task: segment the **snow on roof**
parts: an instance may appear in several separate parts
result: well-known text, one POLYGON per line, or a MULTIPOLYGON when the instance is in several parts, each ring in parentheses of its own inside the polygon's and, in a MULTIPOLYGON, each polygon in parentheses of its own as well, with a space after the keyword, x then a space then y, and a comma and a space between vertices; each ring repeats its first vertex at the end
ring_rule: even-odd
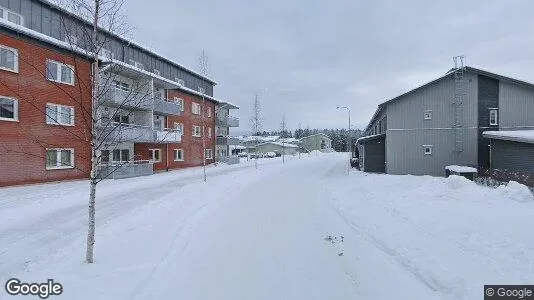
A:
POLYGON ((267 142, 263 143, 258 145, 258 146, 267 144, 271 144, 280 146, 286 148, 298 148, 298 146, 293 144, 284 143, 278 142, 267 142))
POLYGON ((229 145, 229 148, 233 150, 236 149, 242 150, 247 148, 246 147, 241 145, 229 145))
POLYGON ((365 141, 371 139, 379 137, 385 135, 385 133, 380 134, 372 135, 371 135, 358 138, 356 142, 357 143, 365 141))
POLYGON ((318 134, 313 134, 300 138, 300 140, 306 139, 320 135, 321 135, 329 139, 330 139, 329 136, 323 133, 316 133, 318 134))
POLYGON ((515 131, 484 131, 483 136, 488 138, 519 142, 530 143, 534 144, 534 130, 519 130, 515 131))
POLYGON ((450 165, 451 166, 446 166, 446 170, 447 170, 458 173, 475 173, 479 171, 475 168, 466 166, 450 165))
POLYGON ((278 140, 281 142, 284 143, 292 143, 299 142, 299 139, 293 138, 283 138, 278 140))

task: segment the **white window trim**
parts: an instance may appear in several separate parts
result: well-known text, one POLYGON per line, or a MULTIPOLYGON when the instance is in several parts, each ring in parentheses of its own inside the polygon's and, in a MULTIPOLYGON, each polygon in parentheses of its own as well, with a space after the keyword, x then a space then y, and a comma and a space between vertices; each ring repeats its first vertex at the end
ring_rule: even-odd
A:
POLYGON ((198 86, 198 89, 199 93, 204 94, 206 94, 206 92, 204 88, 200 86, 198 86))
POLYGON ((492 126, 497 126, 499 123, 499 109, 497 108, 489 108, 489 125, 492 126), (491 116, 493 111, 494 113, 495 111, 495 122, 492 123, 491 116))
POLYGON ((183 112, 185 109, 185 104, 184 99, 183 99, 179 97, 174 97, 174 101, 177 102, 179 102, 181 106, 181 111, 183 112))
POLYGON ((185 160, 184 156, 184 152, 183 149, 174 149, 174 161, 183 161, 185 160), (176 155, 176 151, 180 151, 182 154, 181 156, 183 157, 180 159, 175 158, 177 157, 176 155))
POLYGON ((69 169, 73 169, 75 164, 74 163, 74 148, 46 148, 45 150, 46 152, 51 151, 56 151, 56 156, 57 154, 56 160, 57 164, 61 164, 61 151, 66 150, 70 151, 71 153, 71 161, 72 165, 70 166, 62 166, 50 167, 46 165, 46 159, 47 157, 45 153, 45 165, 46 170, 52 170, 69 169))
POLYGON ((75 71, 74 67, 68 64, 65 64, 51 59, 47 59, 46 62, 45 68, 46 72, 45 71, 46 79, 49 81, 65 84, 69 85, 74 86, 75 78, 75 71), (61 72, 62 66, 65 66, 69 68, 72 72, 72 82, 65 82, 61 81, 61 72), (58 79, 56 80, 49 78, 48 77, 48 63, 51 62, 57 65, 57 74, 56 74, 58 79))
POLYGON ((196 102, 192 102, 192 105, 191 110, 192 114, 197 115, 201 115, 201 106, 200 104, 196 102), (195 107, 198 107, 198 112, 195 111, 195 107))
POLYGON ((130 160, 131 154, 130 149, 113 149, 108 151, 110 151, 110 156, 109 161, 113 163, 121 163, 130 162, 130 160), (122 157, 123 151, 128 151, 128 156, 129 154, 128 160, 123 160, 122 157), (113 159, 114 151, 119 151, 119 160, 115 160, 113 159))
POLYGON ((423 114, 424 118, 424 120, 432 120, 432 116, 433 112, 432 110, 425 110, 423 114), (427 114, 429 115, 427 118, 427 114))
POLYGON ((204 157, 205 155, 205 160, 212 160, 213 158, 213 149, 209 148, 210 149, 206 148, 205 150, 204 157), (207 154, 209 153, 210 155, 207 154))
POLYGON ((63 105, 52 103, 46 103, 45 112, 45 120, 46 124, 60 126, 58 125, 65 126, 75 126, 75 108, 72 106, 63 105), (70 109, 71 109, 71 119, 72 124, 60 123, 60 121, 58 119, 57 114, 54 119, 57 121, 48 122, 47 118, 46 109, 49 105, 52 106, 56 106, 57 108, 56 112, 59 112, 59 109, 62 107, 66 107, 70 109))
POLYGON ((212 128, 210 127, 208 127, 208 138, 211 138, 212 136, 212 128))
POLYGON ((161 74, 159 70, 158 69, 154 69, 153 72, 155 75, 160 76, 161 74))
POLYGON ((130 65, 134 66, 134 67, 139 69, 144 70, 144 66, 143 64, 132 59, 129 60, 130 64, 130 65))
POLYGON ((423 145, 424 155, 432 155, 433 147, 433 145, 423 145), (428 152, 425 150, 430 149, 430 152, 426 153, 428 152))
POLYGON ((154 162, 152 163, 157 163, 162 161, 161 150, 162 149, 158 149, 156 148, 154 149, 149 149, 149 150, 151 157, 150 156, 149 161, 154 162), (159 158, 158 160, 154 160, 154 155, 156 151, 159 152, 159 158))
POLYGON ((211 107, 206 107, 206 113, 208 118, 211 118, 212 116, 212 112, 211 107))
POLYGON ((5 121, 18 122, 19 120, 19 107, 18 100, 14 98, 5 96, 0 96, 0 98, 4 98, 6 99, 13 100, 14 102, 14 118, 8 118, 0 117, 0 121, 5 121))
POLYGON ((184 80, 177 77, 176 76, 175 80, 179 85, 183 87, 184 85, 185 87, 185 82, 184 80))
POLYGON ((195 137, 201 137, 202 135, 202 128, 201 126, 193 125, 192 126, 193 130, 192 131, 192 136, 195 137), (197 130, 198 127, 199 131, 198 129, 199 134, 198 135, 196 134, 197 130))
POLYGON ((15 70, 4 67, 1 67, 0 65, 0 70, 8 71, 11 72, 15 73, 19 73, 19 60, 18 49, 17 49, 0 44, 0 49, 4 49, 9 51, 13 51, 15 56, 14 69, 15 70))

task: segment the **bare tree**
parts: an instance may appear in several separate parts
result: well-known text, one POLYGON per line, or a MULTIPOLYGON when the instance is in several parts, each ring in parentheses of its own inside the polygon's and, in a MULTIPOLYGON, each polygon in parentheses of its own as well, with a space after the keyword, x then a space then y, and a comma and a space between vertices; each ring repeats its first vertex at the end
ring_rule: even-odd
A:
MULTIPOLYGON (((287 136, 286 134, 287 128, 286 119, 285 114, 282 118, 280 125, 280 127, 282 135, 287 136)), ((282 156, 283 162, 285 165, 285 144, 287 143, 282 143, 282 156)))
POLYGON ((255 137, 254 139, 255 149, 254 151, 255 155, 255 167, 257 170, 258 151, 257 153, 258 143, 258 139, 257 134, 262 130, 262 126, 263 122, 261 115, 261 109, 260 102, 258 98, 258 94, 256 94, 253 103, 253 114, 250 121, 251 122, 251 126, 252 132, 255 137))
MULTIPOLYGON (((155 98, 153 80, 136 81, 130 86, 117 87, 118 72, 122 67, 114 63, 113 55, 108 49, 113 35, 123 36, 128 29, 119 13, 123 2, 119 0, 64 0, 62 6, 82 17, 86 22, 74 23, 66 19, 60 18, 64 46, 70 48, 69 62, 60 66, 63 78, 56 80, 50 76, 58 76, 47 67, 46 72, 41 70, 41 62, 34 59, 31 55, 18 57, 20 63, 37 75, 29 80, 47 80, 72 104, 73 110, 66 113, 43 106, 36 95, 26 92, 23 81, 14 86, 12 82, 0 76, 0 86, 5 88, 17 98, 45 117, 47 123, 55 125, 62 130, 62 135, 70 142, 77 142, 84 145, 88 153, 76 153, 79 159, 90 162, 89 168, 76 164, 72 161, 68 161, 69 167, 73 168, 88 177, 90 186, 89 193, 87 246, 84 260, 88 263, 94 263, 94 247, 95 241, 97 184, 103 180, 114 176, 119 169, 128 166, 135 166, 135 162, 128 153, 127 159, 120 152, 118 161, 109 158, 112 153, 114 157, 120 143, 132 143, 140 138, 147 138, 154 142, 161 142, 178 133, 174 131, 155 132, 153 123, 146 126, 133 126, 128 120, 135 110, 146 109, 154 104, 155 98), (76 90, 68 89, 60 81, 64 79, 69 80, 76 90), (70 121, 76 116, 76 127, 64 122, 65 113, 70 121), (113 97, 113 105, 109 103, 110 93, 121 97, 113 97), (88 66, 89 71, 79 72, 88 66), (89 79, 83 76, 89 73, 89 79)), ((19 124, 22 135, 34 145, 43 148, 61 148, 64 144, 55 144, 19 124)), ((27 149, 26 144, 18 147, 5 147, 5 151, 44 159, 64 166, 63 155, 60 162, 47 156, 39 156, 27 149)))
MULTIPOLYGON (((202 146, 203 156, 202 154, 203 160, 203 179, 206 183, 207 180, 206 167, 206 146, 205 137, 206 133, 205 118, 206 108, 205 103, 205 99, 206 87, 204 79, 201 84, 202 90, 201 89, 202 99, 201 119, 202 133, 202 146)), ((208 72, 208 58, 205 53, 204 49, 199 59, 199 66, 201 75, 207 78, 208 72)), ((213 157, 213 152, 212 155, 213 157)))

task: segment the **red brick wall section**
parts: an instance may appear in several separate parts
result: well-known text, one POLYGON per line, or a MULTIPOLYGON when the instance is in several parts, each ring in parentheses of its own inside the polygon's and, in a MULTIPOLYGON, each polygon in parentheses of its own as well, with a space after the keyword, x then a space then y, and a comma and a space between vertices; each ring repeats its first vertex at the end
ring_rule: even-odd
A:
POLYGON ((19 57, 19 73, 0 70, 0 95, 14 98, 18 100, 19 110, 19 122, 0 120, 0 186, 81 178, 87 178, 90 168, 89 125, 91 106, 90 77, 90 65, 88 61, 73 55, 60 53, 57 49, 49 48, 31 41, 27 41, 9 36, 5 34, 0 34, 0 44, 6 46, 17 49, 19 57), (74 148, 75 169, 51 170, 46 170, 45 148, 74 148), (52 103, 73 106, 75 110, 75 125, 68 127, 46 124, 45 111, 46 103, 52 103), (51 59, 74 66, 76 75, 74 86, 48 81, 45 76, 46 60, 51 59))
POLYGON ((161 149, 162 155, 162 161, 154 164, 154 170, 158 171, 170 169, 175 169, 199 166, 203 165, 202 158, 203 160, 202 137, 192 137, 192 125, 202 126, 202 122, 205 122, 206 128, 211 127, 212 133, 211 139, 208 136, 208 130, 205 131, 206 134, 205 139, 206 149, 213 149, 213 159, 206 161, 213 164, 215 156, 215 102, 205 99, 205 106, 211 108, 211 118, 206 116, 202 119, 200 115, 192 114, 192 102, 196 102, 202 105, 202 98, 198 96, 189 94, 178 90, 169 90, 168 95, 169 100, 175 97, 184 99, 184 110, 181 116, 168 116, 166 122, 166 127, 170 128, 174 128, 174 122, 182 123, 184 127, 184 133, 181 143, 168 144, 168 162, 167 159, 167 148, 166 144, 135 144, 134 152, 136 159, 149 160, 149 149, 161 149), (184 155, 184 161, 174 161, 174 149, 183 149, 184 155))

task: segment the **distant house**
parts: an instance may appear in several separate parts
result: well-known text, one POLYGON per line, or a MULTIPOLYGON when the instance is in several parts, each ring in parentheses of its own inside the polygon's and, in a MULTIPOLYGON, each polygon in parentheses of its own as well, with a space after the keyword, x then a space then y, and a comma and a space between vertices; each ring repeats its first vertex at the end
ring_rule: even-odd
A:
POLYGON ((516 156, 528 151, 533 146, 525 141, 510 140, 510 134, 498 133, 494 135, 488 131, 507 131, 532 129, 534 125, 534 85, 526 82, 470 67, 454 68, 440 77, 415 89, 380 104, 365 130, 364 137, 358 139, 360 169, 365 171, 398 174, 445 176, 445 166, 452 165, 469 166, 484 170, 506 162, 516 167, 519 161, 509 161, 507 155, 516 156))
POLYGON ((299 143, 300 141, 299 139, 295 138, 281 138, 277 141, 283 143, 295 144, 295 145, 299 143))
POLYGON ((299 144, 305 151, 310 152, 316 150, 317 150, 324 152, 329 152, 333 151, 332 148, 331 144, 332 140, 325 134, 321 133, 317 133, 319 134, 315 134, 300 138, 299 143, 299 144))
POLYGON ((267 142, 259 144, 255 148, 257 153, 275 152, 284 153, 287 155, 293 155, 298 153, 298 146, 293 144, 276 142, 267 142))

